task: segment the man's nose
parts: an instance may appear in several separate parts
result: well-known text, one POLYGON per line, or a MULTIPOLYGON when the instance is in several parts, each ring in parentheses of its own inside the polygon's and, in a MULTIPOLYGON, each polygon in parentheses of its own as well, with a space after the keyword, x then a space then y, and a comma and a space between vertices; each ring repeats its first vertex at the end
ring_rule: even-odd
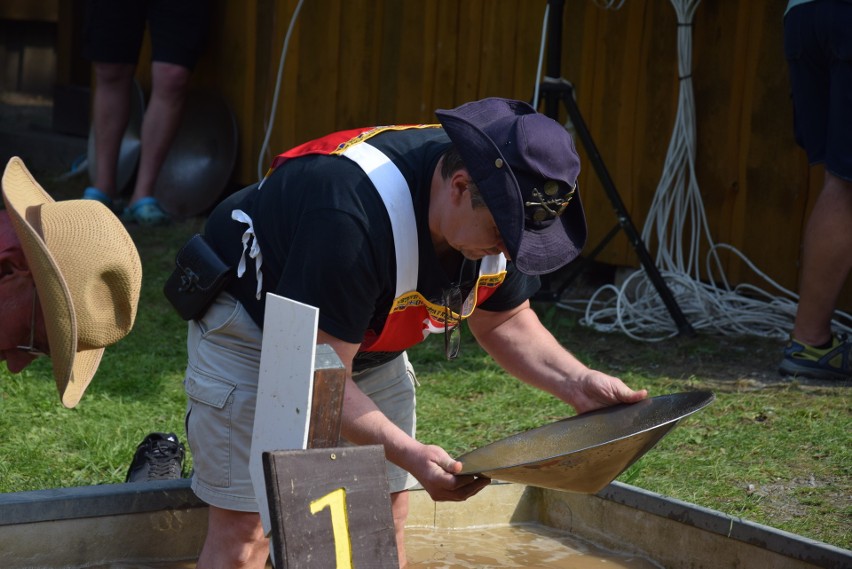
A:
POLYGON ((511 257, 507 249, 501 239, 501 241, 495 247, 488 251, 491 254, 495 254, 502 253, 509 260, 511 260, 511 257))

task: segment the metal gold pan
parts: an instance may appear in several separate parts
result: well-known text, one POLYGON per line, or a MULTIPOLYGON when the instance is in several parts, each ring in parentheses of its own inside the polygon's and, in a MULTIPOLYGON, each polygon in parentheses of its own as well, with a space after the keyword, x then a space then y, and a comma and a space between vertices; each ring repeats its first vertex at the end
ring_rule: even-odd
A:
POLYGON ((589 494, 597 493, 649 450, 683 418, 703 408, 716 398, 710 391, 693 391, 649 398, 633 405, 619 405, 568 418, 505 438, 470 452, 458 458, 463 464, 462 474, 480 474, 494 479, 539 487, 589 494))

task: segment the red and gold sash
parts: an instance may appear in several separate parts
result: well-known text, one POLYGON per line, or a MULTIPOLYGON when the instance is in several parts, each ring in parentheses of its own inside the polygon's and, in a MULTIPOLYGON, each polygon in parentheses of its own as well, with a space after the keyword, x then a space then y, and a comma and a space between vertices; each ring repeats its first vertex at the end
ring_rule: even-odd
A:
MULTIPOLYGON (((360 351, 387 352, 402 351, 422 341, 431 333, 444 333, 447 308, 430 302, 416 290, 419 252, 411 193, 403 176, 390 159, 366 141, 380 132, 418 128, 434 128, 440 125, 392 125, 341 131, 300 145, 276 157, 271 166, 270 172, 289 159, 310 154, 341 155, 351 159, 368 175, 381 196, 391 221, 394 238, 397 271, 395 298, 381 332, 367 331, 361 345, 360 351)), ((491 296, 502 283, 506 274, 506 258, 501 254, 485 257, 482 261, 477 282, 466 299, 461 314, 450 313, 450 323, 457 323, 471 315, 477 306, 491 296)))

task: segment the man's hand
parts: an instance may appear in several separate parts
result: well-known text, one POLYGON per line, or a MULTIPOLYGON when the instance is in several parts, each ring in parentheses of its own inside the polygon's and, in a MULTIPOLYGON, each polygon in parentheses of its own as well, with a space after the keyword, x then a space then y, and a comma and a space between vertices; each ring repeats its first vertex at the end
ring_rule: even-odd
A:
POLYGON ((415 476, 434 501, 464 501, 476 494, 491 482, 490 478, 471 475, 459 475, 463 467, 462 463, 453 459, 440 447, 433 445, 421 445, 416 454, 412 456, 406 465, 408 470, 415 476))
POLYGON ((574 381, 567 384, 568 392, 561 398, 573 407, 579 413, 583 413, 597 409, 623 403, 635 403, 647 397, 648 393, 645 389, 635 391, 630 388, 619 379, 595 370, 590 369, 574 381))

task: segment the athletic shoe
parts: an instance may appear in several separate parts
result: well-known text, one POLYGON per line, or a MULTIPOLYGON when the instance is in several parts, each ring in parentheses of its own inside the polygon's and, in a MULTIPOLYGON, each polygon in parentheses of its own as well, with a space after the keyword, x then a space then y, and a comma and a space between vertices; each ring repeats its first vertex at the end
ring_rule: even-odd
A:
POLYGON ((141 482, 148 481, 178 479, 182 477, 182 465, 185 454, 185 448, 174 433, 151 433, 139 444, 127 474, 126 482, 141 482))
POLYGON ((852 341, 844 334, 838 334, 833 337, 832 345, 824 349, 819 349, 808 345, 791 338, 784 350, 784 357, 779 367, 780 374, 832 380, 847 380, 852 379, 852 341))

